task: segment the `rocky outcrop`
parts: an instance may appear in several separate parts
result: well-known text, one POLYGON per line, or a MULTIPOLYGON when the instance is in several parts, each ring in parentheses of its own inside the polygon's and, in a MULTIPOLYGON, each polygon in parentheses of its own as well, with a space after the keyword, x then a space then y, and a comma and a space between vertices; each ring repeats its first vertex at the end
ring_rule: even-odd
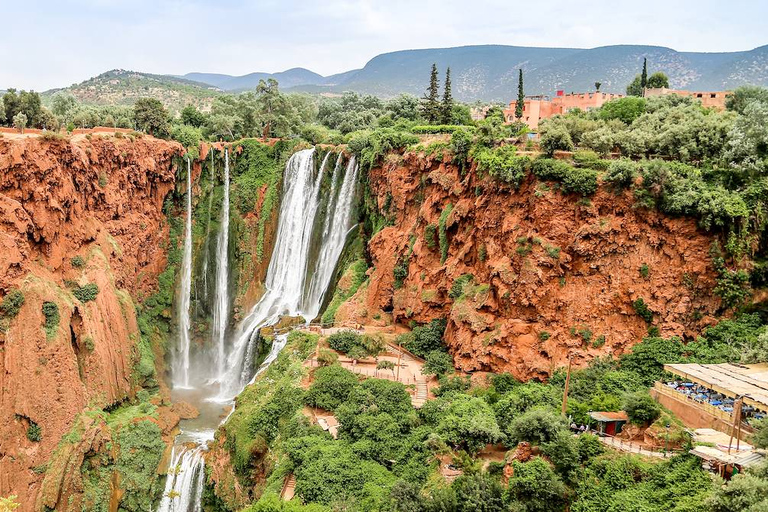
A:
MULTIPOLYGON (((15 318, 4 318, 0 330, 0 495, 18 494, 23 511, 32 510, 49 461, 63 434, 71 430, 78 414, 87 407, 103 408, 121 401, 135 393, 134 368, 139 358, 139 337, 134 301, 148 296, 157 285, 157 276, 165 267, 168 227, 162 210, 165 199, 174 186, 175 166, 172 159, 183 151, 179 144, 146 137, 101 135, 77 136, 69 138, 33 137, 0 140, 0 299, 16 289, 22 292, 25 301, 15 318), (95 283, 98 293, 76 298, 75 290, 95 283)), ((72 461, 106 441, 89 426, 84 431, 93 433, 76 444, 72 461)), ((46 505, 72 482, 47 489, 46 505)))
POLYGON ((458 368, 467 371, 507 371, 522 379, 545 378, 571 357, 577 367, 597 356, 622 353, 645 336, 649 326, 637 313, 632 303, 640 298, 654 314, 653 323, 664 336, 696 336, 721 304, 711 291, 716 281, 709 254, 712 239, 690 219, 667 217, 656 211, 638 207, 630 191, 617 194, 603 187, 591 198, 562 194, 553 183, 543 184, 530 175, 517 191, 470 168, 464 175, 457 166, 433 157, 410 153, 399 159, 389 157, 384 165, 369 171, 370 192, 390 224, 372 238, 368 247, 372 265, 369 282, 337 310, 336 322, 361 322, 390 314, 396 323, 424 322, 440 317, 449 319, 445 338, 458 368), (441 214, 447 251, 445 262, 441 262, 441 214), (394 270, 408 269, 401 285, 395 281, 394 270))

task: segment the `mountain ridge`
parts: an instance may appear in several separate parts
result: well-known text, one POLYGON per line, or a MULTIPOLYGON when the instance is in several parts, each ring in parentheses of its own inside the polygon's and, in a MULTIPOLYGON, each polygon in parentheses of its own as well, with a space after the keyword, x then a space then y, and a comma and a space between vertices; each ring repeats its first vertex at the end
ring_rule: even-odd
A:
POLYGON ((469 45, 456 47, 401 50, 379 54, 368 61, 362 68, 325 76, 299 66, 276 73, 256 72, 238 76, 221 73, 190 72, 184 75, 162 75, 114 70, 66 89, 74 91, 85 89, 93 96, 98 96, 91 82, 108 76, 108 85, 123 89, 122 101, 130 101, 136 95, 125 91, 129 87, 113 81, 130 78, 142 82, 146 92, 147 86, 174 89, 185 88, 205 92, 211 97, 222 92, 236 93, 255 89, 260 80, 276 79, 284 91, 337 94, 350 91, 388 98, 404 93, 420 96, 427 84, 432 63, 436 63, 442 76, 447 67, 451 67, 454 98, 461 101, 510 101, 517 93, 518 68, 523 70, 526 94, 553 94, 558 90, 577 92, 594 90, 595 82, 601 82, 601 91, 624 94, 626 86, 642 68, 643 59, 647 57, 649 73, 663 71, 669 76, 671 88, 694 90, 728 90, 744 84, 768 85, 768 45, 737 52, 680 52, 669 47, 650 45, 607 45, 588 49, 497 45, 469 45))

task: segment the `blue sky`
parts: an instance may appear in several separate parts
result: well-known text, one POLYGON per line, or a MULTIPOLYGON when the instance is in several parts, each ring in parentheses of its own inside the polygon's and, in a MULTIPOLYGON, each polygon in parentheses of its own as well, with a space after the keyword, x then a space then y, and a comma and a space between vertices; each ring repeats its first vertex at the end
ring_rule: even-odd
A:
POLYGON ((683 51, 737 51, 767 44, 768 2, 760 0, 700 1, 652 0, 636 1, 598 0, 567 1, 471 0, 365 0, 284 1, 266 0, 1 0, 4 42, 0 47, 0 88, 14 87, 40 90, 71 85, 110 69, 119 68, 156 73, 217 72, 240 75, 255 71, 273 72, 301 66, 325 75, 361 67, 376 54, 403 49, 455 46, 471 44, 504 44, 528 46, 591 47, 614 44, 655 44, 683 51))

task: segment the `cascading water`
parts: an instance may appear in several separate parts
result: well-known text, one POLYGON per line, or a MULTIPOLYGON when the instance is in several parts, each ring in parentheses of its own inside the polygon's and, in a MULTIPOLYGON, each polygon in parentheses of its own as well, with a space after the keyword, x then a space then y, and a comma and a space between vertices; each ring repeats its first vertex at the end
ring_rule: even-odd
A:
POLYGON ((351 227, 355 186, 357 179, 358 167, 354 156, 349 159, 342 185, 337 197, 335 193, 335 185, 338 179, 337 173, 340 167, 339 162, 342 156, 339 155, 334 173, 331 195, 331 199, 336 198, 326 214, 322 236, 321 249, 310 282, 309 289, 304 298, 303 308, 305 317, 311 319, 317 316, 327 289, 333 276, 337 263, 345 244, 348 232, 351 227))
POLYGON ((213 316, 212 336, 214 345, 216 349, 217 373, 219 377, 224 374, 226 361, 225 340, 229 317, 229 302, 228 280, 229 276, 228 261, 229 229, 230 212, 229 201, 229 160, 228 151, 225 150, 224 185, 221 213, 220 230, 217 238, 216 257, 217 264, 213 316))
MULTIPOLYGON (((172 460, 159 512, 200 512, 204 478, 204 453, 206 442, 213 438, 212 426, 218 424, 221 410, 217 403, 230 401, 250 382, 273 362, 287 343, 288 334, 276 335, 268 354, 258 370, 252 367, 259 328, 276 323, 282 315, 302 316, 308 321, 316 316, 350 229, 358 168, 354 160, 350 160, 342 177, 342 156, 338 158, 333 174, 330 195, 323 199, 321 192, 328 154, 315 174, 314 149, 296 152, 286 164, 276 240, 265 280, 265 293, 238 328, 228 358, 224 358, 229 301, 227 252, 229 223, 229 160, 226 151, 224 175, 225 184, 220 231, 217 240, 217 267, 214 312, 213 340, 217 349, 218 362, 226 361, 224 368, 220 365, 216 380, 220 384, 218 396, 198 401, 203 420, 187 420, 177 438, 172 455, 172 460), (311 255, 314 243, 320 244, 315 260, 311 255), (324 201, 325 217, 321 223, 318 214, 324 201), (205 404, 214 405, 213 410, 204 412, 205 404), (192 441, 197 447, 188 447, 192 441)), ((196 389, 205 397, 209 388, 196 389)))
MULTIPOLYGON (((264 295, 239 326, 228 362, 226 372, 221 380, 222 386, 219 400, 229 401, 251 380, 252 371, 249 365, 260 327, 277 322, 281 316, 303 316, 307 321, 315 317, 321 304, 308 301, 305 289, 310 288, 307 277, 313 275, 314 267, 310 267, 310 243, 320 202, 320 192, 325 166, 325 161, 320 167, 318 175, 314 177, 314 148, 295 153, 289 160, 286 166, 283 183, 284 191, 280 212, 277 236, 266 278, 264 295)), ((344 224, 332 222, 330 233, 341 232, 338 237, 322 237, 321 257, 327 251, 325 259, 334 267, 341 250, 326 251, 324 244, 332 239, 341 241, 342 248, 348 228, 349 213, 344 224)), ((352 160, 347 170, 354 176, 345 176, 344 180, 350 193, 342 196, 341 191, 335 201, 335 210, 351 210, 357 165, 352 160)), ((322 293, 318 293, 313 300, 322 299, 322 293)))
POLYGON ((201 498, 203 490, 205 473, 204 468, 204 460, 202 456, 203 447, 188 448, 184 446, 174 446, 171 456, 171 462, 168 472, 163 496, 157 512, 202 512, 201 498))
POLYGON ((187 190, 185 235, 181 271, 181 284, 179 294, 178 328, 179 336, 178 359, 174 368, 173 377, 174 387, 189 387, 190 347, 190 307, 192 264, 192 199, 191 166, 190 159, 187 157, 187 190))

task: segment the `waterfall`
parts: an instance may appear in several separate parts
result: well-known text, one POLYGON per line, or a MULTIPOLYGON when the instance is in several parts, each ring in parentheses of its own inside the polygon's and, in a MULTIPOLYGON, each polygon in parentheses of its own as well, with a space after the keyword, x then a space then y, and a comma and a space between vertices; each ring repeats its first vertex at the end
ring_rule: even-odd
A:
MULTIPOLYGON (((320 254, 319 253, 304 304, 305 317, 311 319, 317 316, 323 300, 324 295, 331 281, 338 260, 344 247, 349 229, 351 228, 355 189, 358 170, 354 155, 348 163, 341 188, 333 205, 327 212, 323 229, 320 254)), ((341 154, 339 156, 334 174, 331 197, 335 198, 335 187, 341 154)))
POLYGON ((171 457, 171 463, 169 467, 162 499, 157 512, 201 512, 203 506, 201 501, 205 477, 203 453, 203 447, 188 448, 184 446, 174 446, 171 457))
POLYGON ((187 161, 187 190, 185 234, 181 270, 181 285, 179 295, 178 327, 179 333, 179 344, 178 348, 179 358, 174 369, 174 386, 189 387, 190 347, 190 304, 192 269, 192 197, 191 164, 188 156, 187 161))
POLYGON ((224 185, 224 192, 222 202, 220 228, 217 239, 216 258, 217 267, 216 272, 215 294, 214 298, 212 334, 214 346, 216 347, 216 360, 218 369, 217 376, 223 376, 225 369, 226 358, 225 351, 225 338, 228 324, 229 310, 229 301, 228 280, 229 276, 228 263, 229 228, 230 213, 229 198, 229 162, 228 151, 225 150, 224 185))
MULTIPOLYGON (((287 162, 283 182, 283 196, 280 209, 277 235, 265 282, 265 293, 238 327, 224 373, 221 378, 222 388, 217 400, 229 401, 252 379, 249 361, 253 356, 253 347, 258 339, 258 331, 262 326, 274 324, 282 316, 302 316, 308 321, 316 316, 324 290, 321 280, 314 286, 309 286, 307 279, 318 266, 310 263, 310 245, 316 225, 316 218, 321 200, 321 186, 325 168, 325 161, 314 177, 314 148, 296 152, 287 162), (319 290, 310 299, 305 292, 306 288, 319 290)), ((347 167, 347 174, 337 197, 328 199, 329 206, 335 202, 334 215, 328 236, 323 236, 320 257, 326 261, 321 267, 325 270, 329 266, 334 267, 341 250, 326 250, 325 243, 332 240, 343 245, 349 228, 348 223, 351 210, 357 167, 353 159, 347 167), (342 220, 346 219, 344 223, 336 223, 336 211, 342 220)))

